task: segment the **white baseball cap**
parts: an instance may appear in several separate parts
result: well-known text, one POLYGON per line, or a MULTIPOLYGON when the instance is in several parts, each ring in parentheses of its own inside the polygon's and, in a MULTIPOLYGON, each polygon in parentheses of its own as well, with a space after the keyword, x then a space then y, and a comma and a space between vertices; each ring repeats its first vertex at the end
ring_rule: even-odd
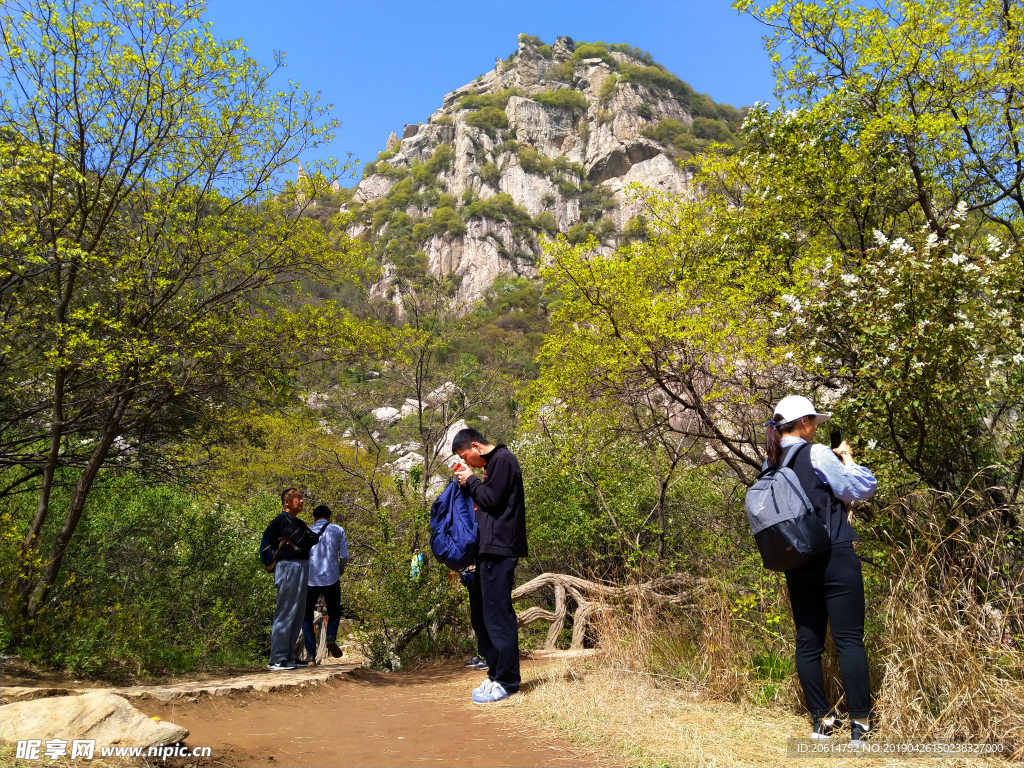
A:
POLYGON ((818 413, 810 400, 802 396, 790 395, 780 400, 773 413, 780 415, 783 420, 778 426, 792 422, 805 416, 815 416, 815 423, 819 425, 829 420, 831 414, 818 413))

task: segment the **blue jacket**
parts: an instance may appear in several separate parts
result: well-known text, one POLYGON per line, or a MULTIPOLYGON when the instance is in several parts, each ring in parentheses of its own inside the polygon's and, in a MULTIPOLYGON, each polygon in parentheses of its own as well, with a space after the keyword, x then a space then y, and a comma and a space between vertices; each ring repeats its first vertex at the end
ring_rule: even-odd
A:
POLYGON ((475 562, 478 545, 478 529, 474 514, 473 502, 466 490, 460 487, 456 481, 452 480, 431 507, 430 521, 431 537, 431 549, 438 561, 455 571, 462 570, 475 562))

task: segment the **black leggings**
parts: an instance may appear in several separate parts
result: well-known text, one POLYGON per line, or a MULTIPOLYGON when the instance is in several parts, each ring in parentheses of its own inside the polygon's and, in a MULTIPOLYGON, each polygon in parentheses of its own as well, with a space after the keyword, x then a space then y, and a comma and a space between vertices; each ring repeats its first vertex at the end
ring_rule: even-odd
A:
POLYGON ((850 542, 834 543, 830 553, 785 574, 796 627, 796 668, 812 717, 823 718, 831 713, 826 697, 820 661, 824 648, 827 627, 830 623, 851 718, 867 718, 870 714, 870 690, 866 653, 863 642, 865 603, 861 564, 850 542))

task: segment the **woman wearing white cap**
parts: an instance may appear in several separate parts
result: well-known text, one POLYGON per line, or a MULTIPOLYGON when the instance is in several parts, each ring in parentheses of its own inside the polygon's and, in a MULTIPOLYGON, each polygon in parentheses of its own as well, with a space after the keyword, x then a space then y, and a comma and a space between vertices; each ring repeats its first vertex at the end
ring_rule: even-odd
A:
POLYGON ((870 727, 870 696, 867 659, 863 641, 865 602, 861 565, 851 543, 859 539, 848 520, 846 503, 872 498, 878 482, 868 469, 855 463, 850 446, 845 440, 834 452, 825 445, 811 443, 818 426, 830 418, 830 414, 818 413, 808 398, 792 395, 780 401, 766 431, 767 465, 777 466, 789 450, 797 452, 790 464, 820 519, 830 531, 832 546, 830 552, 785 574, 796 627, 796 669, 814 721, 813 739, 829 739, 836 720, 826 698, 820 660, 823 652, 827 627, 830 623, 851 718, 851 741, 858 746, 863 742, 870 727))

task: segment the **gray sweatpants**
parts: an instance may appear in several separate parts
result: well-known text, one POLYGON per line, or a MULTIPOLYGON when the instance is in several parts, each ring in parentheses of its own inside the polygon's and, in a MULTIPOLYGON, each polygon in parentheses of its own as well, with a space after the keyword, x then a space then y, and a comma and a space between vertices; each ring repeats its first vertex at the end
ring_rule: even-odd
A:
POLYGON ((295 644, 301 631, 305 605, 309 567, 309 560, 286 560, 277 562, 274 572, 274 577, 276 592, 276 604, 272 630, 270 664, 294 663, 295 659, 295 644))

